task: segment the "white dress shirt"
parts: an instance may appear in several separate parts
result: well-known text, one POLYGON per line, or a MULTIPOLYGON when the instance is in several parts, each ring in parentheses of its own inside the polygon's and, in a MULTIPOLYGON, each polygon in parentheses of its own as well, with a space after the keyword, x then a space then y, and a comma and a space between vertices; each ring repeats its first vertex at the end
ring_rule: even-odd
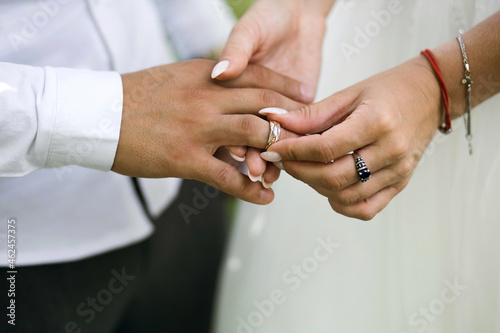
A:
MULTIPOLYGON (((147 237, 153 230, 135 196, 128 177, 109 172, 114 160, 120 130, 123 95, 120 73, 130 72, 174 61, 175 53, 184 58, 197 57, 223 45, 234 22, 230 12, 217 0, 150 1, 116 0, 43 0, 11 0, 0 2, 0 245, 6 252, 7 219, 17 219, 17 265, 28 265, 56 263, 81 259, 135 243, 147 237)), ((158 216, 176 195, 180 179, 141 180, 153 212, 158 216)))

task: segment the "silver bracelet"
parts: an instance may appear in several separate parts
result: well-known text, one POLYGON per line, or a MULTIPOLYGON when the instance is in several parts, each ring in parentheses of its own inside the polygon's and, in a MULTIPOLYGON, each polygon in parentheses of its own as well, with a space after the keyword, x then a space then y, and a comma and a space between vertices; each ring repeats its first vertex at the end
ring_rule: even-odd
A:
POLYGON ((473 83, 471 79, 471 75, 470 68, 467 56, 465 49, 465 45, 460 33, 456 37, 460 45, 461 50, 463 59, 463 63, 465 68, 465 76, 462 82, 466 87, 466 108, 464 116, 464 121, 466 129, 466 138, 468 142, 469 150, 469 154, 472 155, 472 145, 471 122, 471 87, 473 83))

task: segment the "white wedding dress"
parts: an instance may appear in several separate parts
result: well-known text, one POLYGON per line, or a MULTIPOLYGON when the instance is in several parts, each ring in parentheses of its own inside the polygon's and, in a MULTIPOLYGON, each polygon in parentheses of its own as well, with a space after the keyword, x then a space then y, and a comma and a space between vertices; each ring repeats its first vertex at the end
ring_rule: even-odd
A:
MULTIPOLYGON (((407 188, 400 194, 370 223, 344 217, 332 211, 326 199, 304 184, 284 174, 274 186, 277 198, 271 205, 262 207, 244 203, 240 204, 220 283, 214 331, 218 333, 399 333, 426 332, 479 333, 500 332, 500 178, 497 174, 500 170, 500 95, 474 109, 472 114, 474 155, 469 157, 462 118, 454 121, 454 132, 447 136, 438 134, 430 145, 407 188)), ((318 98, 322 99, 339 90, 418 55, 421 50, 434 47, 454 38, 462 25, 466 30, 500 9, 500 1, 440 0, 425 1, 339 0, 329 18, 318 98)), ((500 84, 498 77, 473 77, 476 89, 485 89, 485 82, 494 85, 500 84)))

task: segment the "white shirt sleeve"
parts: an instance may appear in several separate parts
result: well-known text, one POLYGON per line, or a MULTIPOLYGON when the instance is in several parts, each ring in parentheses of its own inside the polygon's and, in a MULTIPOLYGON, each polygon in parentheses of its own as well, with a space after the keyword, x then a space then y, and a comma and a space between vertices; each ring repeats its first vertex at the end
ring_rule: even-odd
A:
POLYGON ((163 24, 172 43, 179 56, 183 59, 192 59, 206 55, 218 48, 222 48, 225 44, 233 27, 236 20, 230 8, 226 5, 224 0, 155 0, 157 6, 160 12, 163 24))
POLYGON ((47 67, 34 67, 0 62, 0 177, 20 177, 38 169, 74 165, 106 171, 111 169, 114 159, 119 137, 122 113, 123 93, 121 78, 119 73, 47 67))

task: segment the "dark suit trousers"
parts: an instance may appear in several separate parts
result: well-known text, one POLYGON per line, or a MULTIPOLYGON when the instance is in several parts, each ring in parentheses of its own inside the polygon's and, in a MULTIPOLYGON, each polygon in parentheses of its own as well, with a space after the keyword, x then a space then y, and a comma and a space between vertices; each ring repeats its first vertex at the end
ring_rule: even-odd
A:
POLYGON ((214 299, 215 286, 227 235, 226 196, 202 183, 187 180, 183 182, 179 195, 164 214, 155 222, 156 231, 147 241, 78 262, 17 268, 15 284, 15 326, 8 324, 7 293, 10 287, 6 268, 2 268, 1 313, 1 332, 103 333, 160 332, 186 332, 201 333, 209 331, 214 299))

